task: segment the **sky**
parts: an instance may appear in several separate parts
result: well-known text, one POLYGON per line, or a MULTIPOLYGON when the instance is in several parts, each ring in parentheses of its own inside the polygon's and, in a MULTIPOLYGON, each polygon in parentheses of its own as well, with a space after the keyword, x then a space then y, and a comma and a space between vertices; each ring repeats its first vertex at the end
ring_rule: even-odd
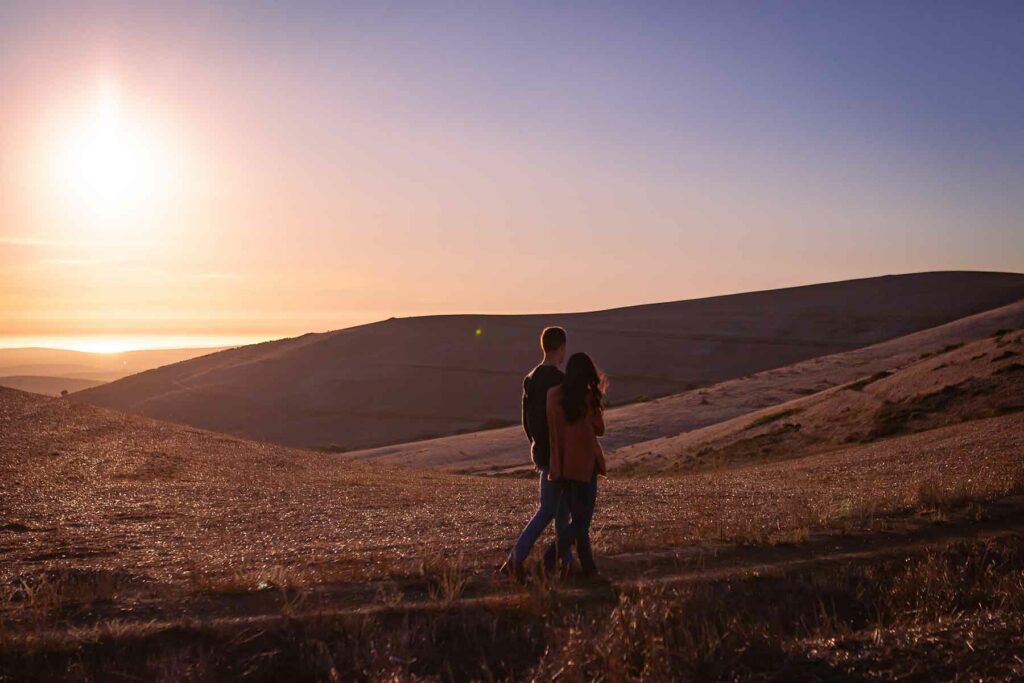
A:
POLYGON ((0 4, 0 346, 44 345, 102 349, 235 343, 334 329, 395 316, 447 313, 514 313, 588 310, 902 272, 954 269, 1024 271, 1024 8, 1021 2, 669 2, 61 3, 8 1, 0 4))

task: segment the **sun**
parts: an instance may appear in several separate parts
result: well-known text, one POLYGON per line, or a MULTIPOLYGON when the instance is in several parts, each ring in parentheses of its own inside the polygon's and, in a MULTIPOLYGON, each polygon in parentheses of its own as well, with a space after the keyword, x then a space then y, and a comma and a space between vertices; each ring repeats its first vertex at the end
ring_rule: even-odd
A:
POLYGON ((100 86, 80 119, 68 125, 57 151, 57 177, 62 199, 73 216, 80 219, 94 219, 94 223, 112 229, 125 220, 138 218, 141 213, 151 208, 166 188, 170 168, 158 138, 137 119, 126 113, 121 92, 114 83, 105 83, 100 86))

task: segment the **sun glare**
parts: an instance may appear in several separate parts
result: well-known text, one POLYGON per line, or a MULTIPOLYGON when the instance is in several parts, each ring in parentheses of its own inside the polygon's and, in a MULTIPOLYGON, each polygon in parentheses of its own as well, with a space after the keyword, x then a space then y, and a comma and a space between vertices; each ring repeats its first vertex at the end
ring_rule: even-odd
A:
POLYGON ((70 350, 101 354, 114 354, 134 350, 137 348, 128 343, 123 341, 107 340, 85 340, 71 343, 66 347, 70 350))
POLYGON ((94 220, 107 231, 121 224, 118 219, 136 219, 153 205, 167 189, 171 169, 162 144, 156 135, 127 111, 119 88, 114 83, 104 83, 98 90, 81 120, 70 125, 57 150, 57 174, 61 192, 74 218, 94 220))

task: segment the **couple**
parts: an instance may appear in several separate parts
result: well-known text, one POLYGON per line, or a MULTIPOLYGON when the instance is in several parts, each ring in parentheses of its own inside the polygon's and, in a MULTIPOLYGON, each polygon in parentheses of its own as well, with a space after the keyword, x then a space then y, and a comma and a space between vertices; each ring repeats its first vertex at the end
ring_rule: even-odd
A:
POLYGON ((567 575, 575 571, 571 550, 575 546, 582 574, 589 578, 597 575, 589 534, 596 501, 598 475, 606 476, 605 459, 597 438, 605 433, 602 404, 607 381, 587 354, 578 352, 569 357, 564 374, 559 368, 565 359, 567 336, 562 327, 547 327, 542 331, 540 341, 544 356, 542 362, 527 375, 523 383, 522 414, 523 426, 531 443, 532 459, 540 477, 540 503, 537 512, 522 532, 502 569, 520 581, 525 579, 524 562, 531 549, 551 520, 555 519, 556 541, 547 548, 544 557, 544 570, 567 575))

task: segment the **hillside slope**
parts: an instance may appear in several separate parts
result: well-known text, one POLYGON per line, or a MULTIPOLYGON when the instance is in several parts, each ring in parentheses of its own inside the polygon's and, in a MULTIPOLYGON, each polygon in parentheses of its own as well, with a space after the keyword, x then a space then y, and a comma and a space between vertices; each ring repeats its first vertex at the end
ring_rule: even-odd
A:
MULTIPOLYGON (((897 435, 925 431, 972 420, 1024 412, 1024 330, 1017 329, 964 345, 953 344, 927 355, 904 367, 878 371, 825 391, 679 435, 642 442, 619 449, 608 457, 613 469, 637 473, 684 472, 801 457, 854 444, 871 443, 897 435)), ((1024 456, 1024 434, 1017 445, 1017 453, 1024 456)))
POLYGON ((74 395, 79 400, 215 430, 288 445, 359 448, 478 429, 518 420, 520 376, 537 360, 537 331, 546 324, 563 324, 569 329, 571 350, 587 350, 606 368, 612 380, 612 402, 673 393, 893 338, 1006 304, 1024 297, 1024 274, 950 272, 893 276, 577 314, 502 316, 440 316, 401 319, 230 350, 143 373, 74 395))
MULTIPOLYGON (((637 443, 676 435, 778 405, 883 371, 890 371, 912 364, 926 354, 933 354, 947 347, 990 338, 998 330, 1024 328, 1024 300, 933 328, 864 348, 812 359, 655 400, 610 409, 606 417, 608 432, 602 441, 607 450, 612 451, 637 443)), ((342 457, 424 469, 442 469, 466 472, 495 472, 530 468, 523 430, 517 426, 509 428, 377 448, 348 453, 342 457)))

